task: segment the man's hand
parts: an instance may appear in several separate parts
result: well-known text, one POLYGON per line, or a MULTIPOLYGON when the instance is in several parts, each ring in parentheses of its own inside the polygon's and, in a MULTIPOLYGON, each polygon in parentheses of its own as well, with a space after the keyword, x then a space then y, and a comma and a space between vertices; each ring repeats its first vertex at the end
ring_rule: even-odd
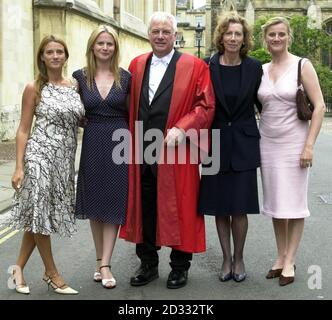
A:
POLYGON ((180 129, 176 127, 174 127, 169 130, 165 139, 165 144, 170 147, 174 147, 180 145, 178 144, 182 143, 186 136, 184 130, 180 129))

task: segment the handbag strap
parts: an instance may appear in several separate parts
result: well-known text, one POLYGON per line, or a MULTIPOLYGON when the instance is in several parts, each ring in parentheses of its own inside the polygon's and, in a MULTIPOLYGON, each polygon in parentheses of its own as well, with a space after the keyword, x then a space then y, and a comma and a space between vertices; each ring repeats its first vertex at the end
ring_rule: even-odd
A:
POLYGON ((297 82, 297 86, 300 87, 301 85, 301 60, 302 62, 303 58, 301 58, 298 63, 298 71, 297 82))

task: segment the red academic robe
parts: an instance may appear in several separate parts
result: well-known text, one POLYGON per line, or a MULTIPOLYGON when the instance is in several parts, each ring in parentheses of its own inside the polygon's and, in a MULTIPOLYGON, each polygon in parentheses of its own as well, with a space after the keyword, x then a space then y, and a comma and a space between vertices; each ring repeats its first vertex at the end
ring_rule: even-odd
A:
MULTIPOLYGON (((200 177, 198 164, 165 164, 158 164, 157 191, 157 212, 156 245, 169 247, 186 252, 202 252, 206 250, 204 217, 197 212, 200 177)), ((208 129, 213 121, 215 100, 208 66, 202 61, 188 54, 182 54, 177 62, 171 102, 164 136, 168 130, 174 126, 185 130, 192 129, 208 129)), ((143 243, 142 228, 142 217, 140 179, 140 164, 129 164, 129 190, 127 215, 125 225, 121 227, 120 237, 135 243, 143 243)), ((148 53, 137 57, 131 62, 129 69, 132 75, 130 102, 129 126, 132 137, 131 152, 131 161, 137 156, 139 142, 135 143, 135 122, 138 118, 138 113, 141 89, 146 63, 152 53, 148 53)), ((189 142, 187 144, 185 152, 189 152, 189 142)))

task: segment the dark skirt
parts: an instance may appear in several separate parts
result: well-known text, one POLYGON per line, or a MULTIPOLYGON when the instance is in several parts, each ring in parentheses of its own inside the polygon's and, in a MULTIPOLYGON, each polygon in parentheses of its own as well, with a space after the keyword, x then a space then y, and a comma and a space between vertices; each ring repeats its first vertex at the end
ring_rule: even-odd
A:
POLYGON ((215 175, 203 175, 201 181, 199 203, 199 213, 201 214, 219 216, 226 216, 244 214, 255 214, 259 213, 257 178, 257 169, 245 171, 234 171, 220 172, 215 175))
POLYGON ((113 159, 113 150, 120 143, 112 140, 112 136, 115 130, 128 128, 126 119, 114 118, 108 122, 100 122, 89 121, 84 130, 79 172, 78 175, 76 201, 76 217, 79 219, 88 219, 103 223, 122 225, 125 223, 128 193, 128 164, 124 163, 120 164, 116 164, 113 159))

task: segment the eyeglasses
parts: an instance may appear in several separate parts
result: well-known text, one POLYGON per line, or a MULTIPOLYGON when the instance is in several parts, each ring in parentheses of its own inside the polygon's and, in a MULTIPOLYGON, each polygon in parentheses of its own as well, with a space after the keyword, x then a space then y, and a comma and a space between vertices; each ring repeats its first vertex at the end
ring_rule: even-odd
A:
POLYGON ((169 30, 164 30, 154 29, 149 32, 154 36, 159 36, 161 32, 162 35, 167 37, 173 34, 173 32, 169 30))

